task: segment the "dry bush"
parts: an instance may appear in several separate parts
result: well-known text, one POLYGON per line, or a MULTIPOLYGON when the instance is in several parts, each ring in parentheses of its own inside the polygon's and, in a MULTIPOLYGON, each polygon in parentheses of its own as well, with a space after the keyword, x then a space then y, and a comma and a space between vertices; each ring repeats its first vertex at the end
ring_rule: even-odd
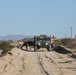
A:
POLYGON ((65 39, 61 39, 61 45, 63 45, 68 48, 75 49, 76 49, 76 39, 75 39, 63 38, 65 39))
POLYGON ((14 47, 10 45, 10 42, 5 41, 1 41, 0 44, 0 49, 3 50, 1 54, 5 54, 13 48, 14 47))

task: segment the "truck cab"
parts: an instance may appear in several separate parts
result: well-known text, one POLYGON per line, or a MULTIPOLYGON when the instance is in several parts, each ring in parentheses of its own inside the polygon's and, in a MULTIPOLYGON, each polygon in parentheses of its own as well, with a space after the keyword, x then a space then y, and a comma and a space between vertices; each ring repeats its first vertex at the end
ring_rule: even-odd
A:
POLYGON ((35 36, 34 39, 35 44, 34 49, 36 51, 41 48, 45 48, 49 51, 51 51, 53 46, 51 43, 51 37, 50 37, 46 35, 41 35, 39 36, 35 36))

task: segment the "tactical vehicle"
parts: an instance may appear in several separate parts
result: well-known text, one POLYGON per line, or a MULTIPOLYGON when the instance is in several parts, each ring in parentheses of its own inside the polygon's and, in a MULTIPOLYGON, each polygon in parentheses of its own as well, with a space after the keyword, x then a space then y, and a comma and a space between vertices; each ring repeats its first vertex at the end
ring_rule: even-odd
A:
POLYGON ((34 39, 35 44, 34 47, 35 52, 36 51, 41 48, 45 48, 49 51, 51 51, 53 47, 53 44, 51 44, 51 37, 50 37, 46 35, 41 35, 39 36, 35 36, 34 39))

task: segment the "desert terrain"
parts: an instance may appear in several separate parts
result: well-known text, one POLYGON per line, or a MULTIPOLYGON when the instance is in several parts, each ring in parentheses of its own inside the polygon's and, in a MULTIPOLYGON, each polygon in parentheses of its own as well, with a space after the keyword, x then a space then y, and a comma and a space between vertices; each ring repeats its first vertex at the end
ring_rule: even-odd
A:
MULTIPOLYGON (((59 52, 55 50, 53 50, 49 52, 45 49, 40 49, 39 51, 35 52, 32 50, 27 50, 29 51, 23 50, 22 50, 19 48, 13 48, 11 51, 4 56, 0 57, 0 75, 76 75, 76 60, 75 51, 67 51, 59 50, 59 52)), ((60 49, 59 47, 58 49, 60 49)))

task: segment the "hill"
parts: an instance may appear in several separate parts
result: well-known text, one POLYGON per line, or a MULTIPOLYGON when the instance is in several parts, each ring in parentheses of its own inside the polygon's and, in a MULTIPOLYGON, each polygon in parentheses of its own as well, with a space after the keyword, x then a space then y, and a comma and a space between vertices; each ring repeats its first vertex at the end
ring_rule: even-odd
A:
POLYGON ((5 41, 12 40, 14 41, 19 40, 26 38, 34 37, 32 36, 20 35, 9 35, 5 36, 0 36, 0 41, 4 41, 5 39, 5 41))

